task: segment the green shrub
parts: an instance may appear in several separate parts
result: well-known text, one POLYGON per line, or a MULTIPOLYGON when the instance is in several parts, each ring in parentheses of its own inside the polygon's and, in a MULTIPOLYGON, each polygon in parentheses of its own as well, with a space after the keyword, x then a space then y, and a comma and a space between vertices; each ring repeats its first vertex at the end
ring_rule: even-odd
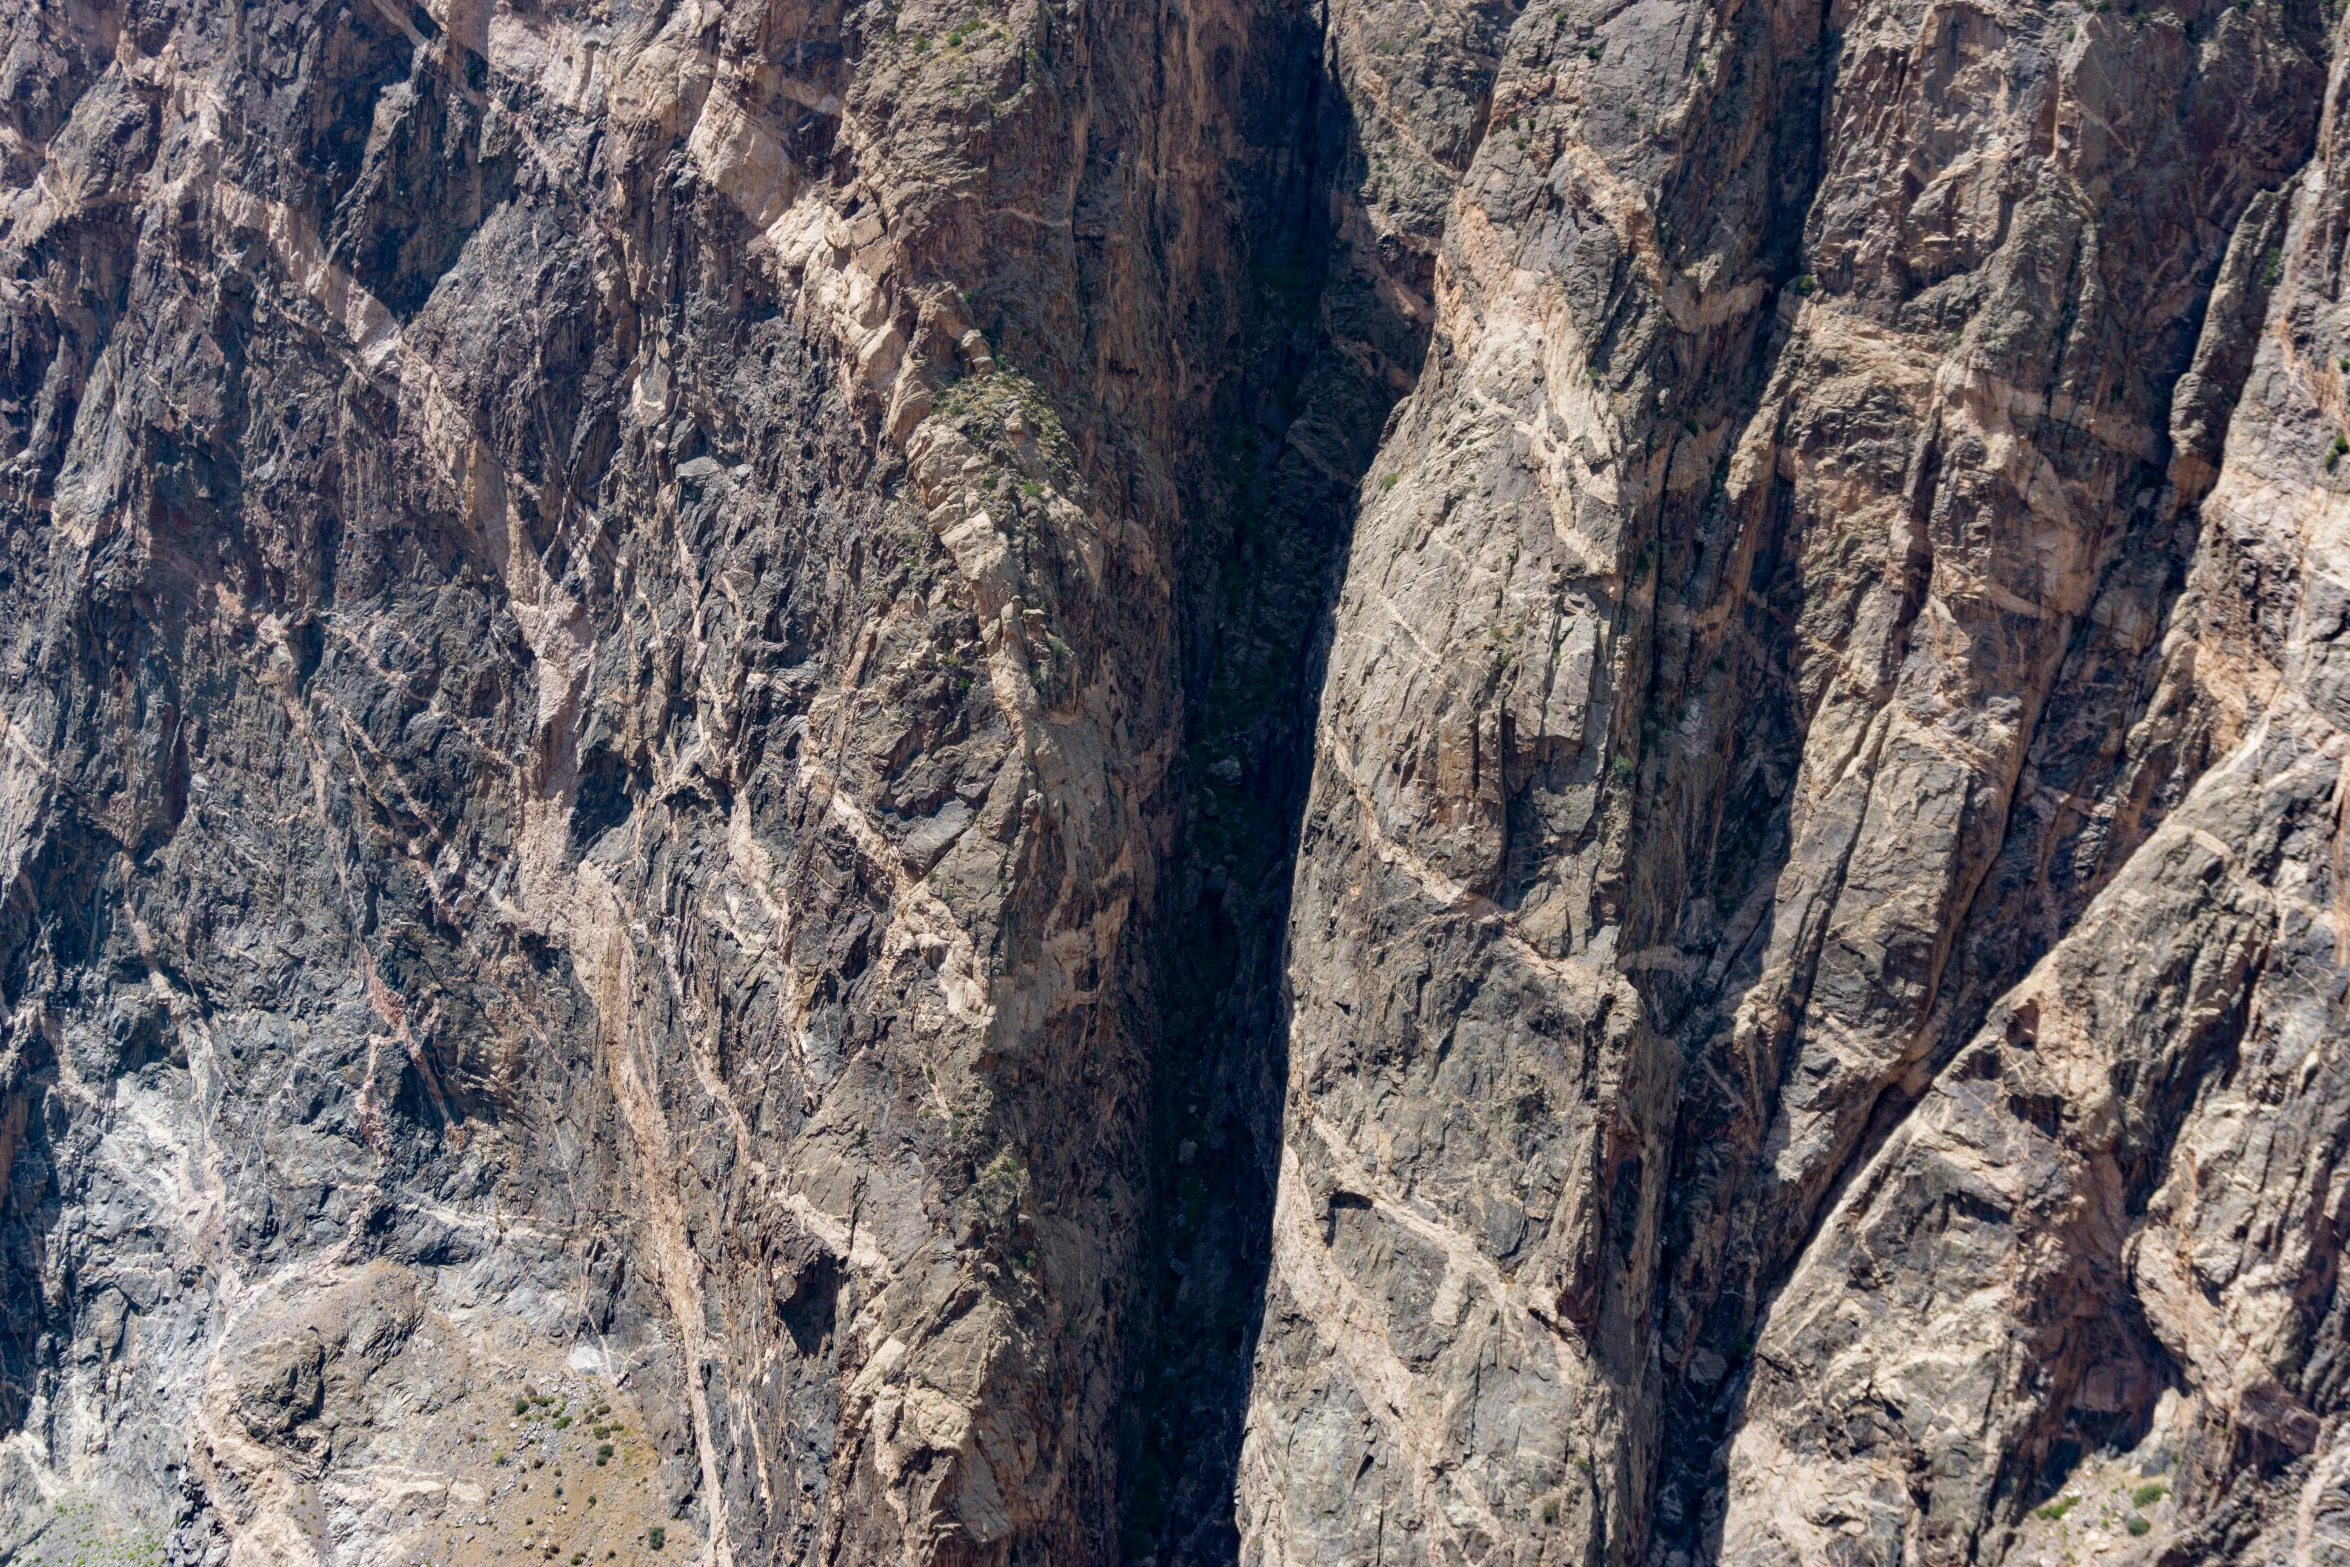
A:
POLYGON ((565 1415, 556 1417, 552 1423, 555 1429, 559 1431, 568 1428, 572 1422, 571 1417, 565 1415))
POLYGON ((600 1443, 597 1449, 597 1456, 599 1461, 610 1458, 614 1451, 613 1445, 608 1442, 600 1443))
POLYGON ((2043 1505, 2035 1510, 2036 1516, 2044 1520, 2055 1521, 2063 1519, 2069 1511, 2079 1504, 2081 1498, 2076 1495, 2069 1495, 2043 1505))
POLYGON ((2128 1519, 2125 1525, 2127 1532, 2133 1537, 2146 1535, 2151 1529, 2150 1521, 2134 1512, 2128 1519))
POLYGON ((2138 1487, 2132 1494, 2133 1505, 2143 1508, 2160 1501, 2169 1494, 2166 1487, 2161 1482, 2149 1482, 2138 1487))
POLYGON ((663 1550, 665 1543, 665 1531, 662 1526, 656 1525, 649 1528, 647 1536, 647 1543, 650 1549, 657 1551, 663 1550))

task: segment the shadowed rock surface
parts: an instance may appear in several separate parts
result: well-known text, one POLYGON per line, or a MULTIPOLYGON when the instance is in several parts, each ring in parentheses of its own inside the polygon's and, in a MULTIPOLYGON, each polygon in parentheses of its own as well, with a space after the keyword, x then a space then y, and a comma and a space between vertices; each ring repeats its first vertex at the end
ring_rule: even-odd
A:
POLYGON ((319 5, 0 3, 0 1560, 261 1563, 1635 1563, 2350 1562, 2350 1366, 2337 1276, 2350 1208, 2350 937, 2336 908, 2350 686, 2329 661, 2350 612, 2347 21, 2317 0, 1420 2, 1173 0, 359 0, 319 5))

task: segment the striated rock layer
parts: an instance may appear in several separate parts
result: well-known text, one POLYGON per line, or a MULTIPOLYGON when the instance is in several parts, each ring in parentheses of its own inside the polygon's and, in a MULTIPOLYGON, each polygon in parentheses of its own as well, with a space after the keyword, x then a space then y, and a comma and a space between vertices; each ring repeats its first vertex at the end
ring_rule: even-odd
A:
POLYGON ((2350 1210, 2350 933, 2335 912, 2350 680, 2328 663, 2350 610, 2349 21, 2316 0, 1633 1, 349 0, 14 0, 0 64, 0 1306, 0 1559, 282 1563, 1799 1563, 2350 1562, 2350 1365, 2337 1277, 2350 1210))

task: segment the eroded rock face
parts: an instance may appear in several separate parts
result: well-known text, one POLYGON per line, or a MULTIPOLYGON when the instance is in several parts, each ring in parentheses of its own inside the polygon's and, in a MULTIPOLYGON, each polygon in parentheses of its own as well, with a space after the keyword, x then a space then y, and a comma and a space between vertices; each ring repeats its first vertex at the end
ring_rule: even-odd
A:
MULTIPOLYGON (((722 1559, 1093 1556, 1119 1537, 1117 1436, 1149 1169, 1144 1104, 1161 1037, 1150 953, 1180 815, 1184 582, 1218 566, 1216 457, 1239 428, 1281 436, 1292 410, 1253 402, 1261 269, 1317 243, 1296 219, 1314 185, 1284 163, 1320 39, 1298 16, 1218 13, 1144 54, 1111 43, 1150 18, 872 8, 360 8, 18 9, 12 20, 10 758, 8 1538, 31 1539, 59 1494, 88 1492, 205 1560, 369 1559, 390 1546, 365 1511, 333 1503, 348 1448, 188 1415, 245 1408, 239 1347, 297 1298, 386 1265, 464 1328, 440 1350, 517 1388, 552 1365, 620 1382, 643 1408, 668 1527, 722 1559)), ((451 1526, 415 1544, 483 1560, 518 1536, 451 1526)), ((346 1352, 338 1339, 304 1362, 287 1409, 346 1352)))
POLYGON ((2326 1486, 2338 1217, 2324 1064, 2342 1054, 2337 953, 2264 1006, 2278 898, 2329 931, 2333 728, 2290 670, 2323 667, 2298 606, 2331 493, 2339 396, 2328 260, 2294 273, 2295 235, 2323 229, 2328 21, 2316 11, 1533 6, 1504 48, 1489 132, 1449 211, 1430 363, 1374 465, 1339 602, 1291 926, 1295 1021, 1272 1271, 1240 1496, 1252 1560, 1978 1561, 2075 1549, 2088 1514, 2018 1533, 2089 1455, 2122 1450, 2162 1472, 2159 1528, 2108 1534, 2135 1553, 2219 1553, 2275 1522, 2285 1494, 2326 1486), (2228 1225, 2224 1264, 2168 1229, 2228 1225))
POLYGON ((2307 0, 2173 6, 1376 3, 355 4, 270 10, 192 1, 6 12, 0 820, 0 1549, 32 1562, 127 1538, 186 1564, 682 1557, 717 1562, 1604 1562, 2321 1561, 2350 1547, 2337 1293, 2350 1096, 2339 922, 2338 493, 2349 484, 2337 19, 2307 0))

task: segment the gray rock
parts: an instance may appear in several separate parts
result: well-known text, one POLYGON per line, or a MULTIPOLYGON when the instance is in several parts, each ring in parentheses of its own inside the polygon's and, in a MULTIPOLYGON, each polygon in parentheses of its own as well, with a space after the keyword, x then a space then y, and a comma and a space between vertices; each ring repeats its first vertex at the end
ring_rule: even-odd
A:
POLYGON ((2350 1535, 2340 1315, 2345 951, 2337 935, 2345 420, 2336 20, 2301 0, 2170 9, 1385 4, 503 3, 280 8, 107 2, 10 11, 0 88, 0 1558, 45 1563, 111 1550, 209 1564, 650 1557, 720 1563, 2041 1561, 2101 1544, 2107 1560, 2322 1561, 2350 1535))

